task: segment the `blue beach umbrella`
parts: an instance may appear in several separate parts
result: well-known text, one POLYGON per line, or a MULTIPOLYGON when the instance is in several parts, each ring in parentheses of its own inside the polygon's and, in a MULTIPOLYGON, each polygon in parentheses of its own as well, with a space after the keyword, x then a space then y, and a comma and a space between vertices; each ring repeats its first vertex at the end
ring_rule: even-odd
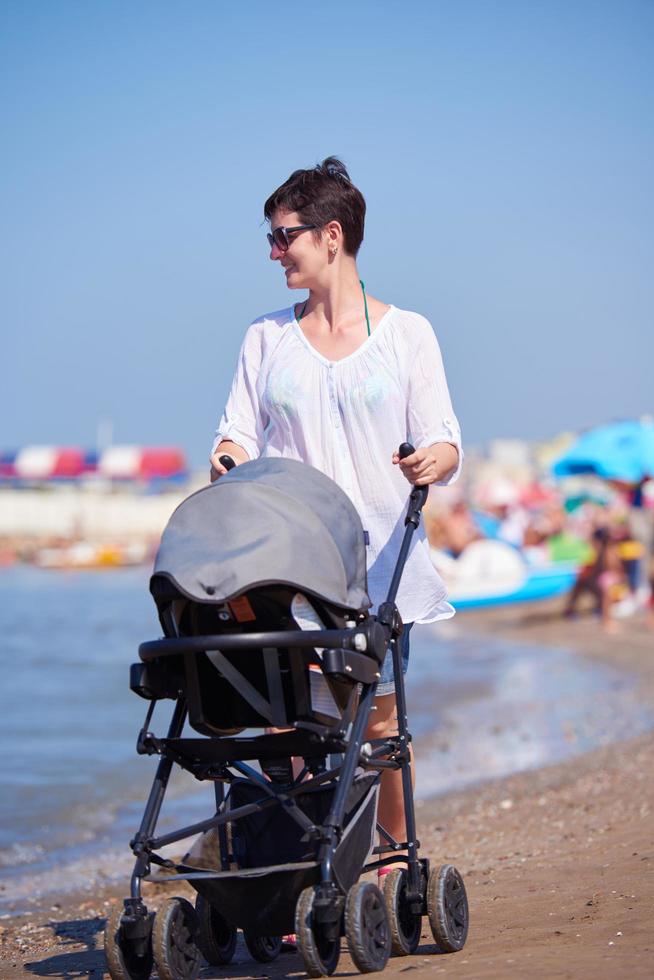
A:
POLYGON ((647 477, 654 477, 654 421, 622 421, 605 425, 585 432, 554 464, 551 470, 555 476, 561 477, 589 473, 605 478, 635 485, 647 477))

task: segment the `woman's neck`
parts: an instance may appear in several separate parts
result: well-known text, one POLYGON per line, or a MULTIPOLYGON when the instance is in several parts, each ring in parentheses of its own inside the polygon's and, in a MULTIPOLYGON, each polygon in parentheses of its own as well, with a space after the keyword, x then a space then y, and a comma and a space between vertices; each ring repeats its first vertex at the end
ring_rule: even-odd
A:
POLYGON ((326 323, 330 329, 336 328, 342 320, 347 318, 354 309, 359 310, 362 300, 362 288, 354 260, 346 268, 342 268, 339 274, 326 284, 321 284, 311 288, 304 316, 311 314, 326 323))

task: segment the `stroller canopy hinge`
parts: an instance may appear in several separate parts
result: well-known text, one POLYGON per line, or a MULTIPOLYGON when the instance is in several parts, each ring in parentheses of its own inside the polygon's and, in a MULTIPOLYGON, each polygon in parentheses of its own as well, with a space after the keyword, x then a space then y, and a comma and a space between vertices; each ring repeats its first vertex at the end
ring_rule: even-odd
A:
POLYGON ((397 606, 394 602, 385 602, 380 605, 377 617, 378 622, 390 632, 390 639, 397 639, 401 635, 403 628, 403 622, 397 606))

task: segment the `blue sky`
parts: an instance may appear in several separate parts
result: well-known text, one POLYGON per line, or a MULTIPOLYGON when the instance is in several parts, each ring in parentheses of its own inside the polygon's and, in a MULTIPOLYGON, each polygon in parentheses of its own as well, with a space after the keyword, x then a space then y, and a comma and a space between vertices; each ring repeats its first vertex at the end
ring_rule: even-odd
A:
POLYGON ((294 300, 267 254, 262 201, 292 170, 338 153, 368 200, 368 220, 359 269, 371 294, 429 316, 441 342, 454 403, 469 445, 500 437, 544 438, 563 429, 654 411, 654 201, 654 4, 646 0, 496 0, 300 3, 85 0, 5 0, 0 8, 0 110, 3 140, 0 198, 2 363, 0 450, 35 442, 94 446, 99 419, 112 419, 115 441, 183 445, 194 464, 203 464, 227 392, 244 329, 255 316, 294 300))

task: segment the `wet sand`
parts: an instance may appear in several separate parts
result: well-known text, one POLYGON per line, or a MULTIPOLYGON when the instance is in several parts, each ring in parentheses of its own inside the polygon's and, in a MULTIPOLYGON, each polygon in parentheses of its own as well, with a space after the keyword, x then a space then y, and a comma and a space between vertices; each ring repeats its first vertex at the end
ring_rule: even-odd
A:
MULTIPOLYGON (((654 735, 647 734, 547 768, 519 774, 419 804, 417 812, 423 853, 435 863, 454 862, 464 875, 471 908, 471 926, 467 945, 461 953, 436 957, 426 921, 419 951, 414 956, 390 960, 384 975, 393 976, 409 971, 469 978, 543 977, 614 978, 624 973, 633 978, 652 977, 654 960, 654 735)), ((85 891, 39 905, 27 916, 0 919, 0 979, 19 977, 106 978, 101 936, 108 907, 125 889, 105 886, 100 875, 85 891)), ((579 655, 621 667, 637 676, 643 702, 654 708, 654 635, 639 618, 622 622, 618 635, 605 635, 594 618, 562 622, 556 604, 534 605, 468 613, 459 620, 462 628, 522 641, 568 647, 579 655)), ((300 957, 289 952, 270 965, 255 964, 242 946, 229 968, 205 968, 201 977, 275 978, 304 975, 300 957)), ((150 885, 145 898, 153 907, 172 893, 168 887, 150 885)), ((336 976, 356 974, 344 944, 336 976)))

